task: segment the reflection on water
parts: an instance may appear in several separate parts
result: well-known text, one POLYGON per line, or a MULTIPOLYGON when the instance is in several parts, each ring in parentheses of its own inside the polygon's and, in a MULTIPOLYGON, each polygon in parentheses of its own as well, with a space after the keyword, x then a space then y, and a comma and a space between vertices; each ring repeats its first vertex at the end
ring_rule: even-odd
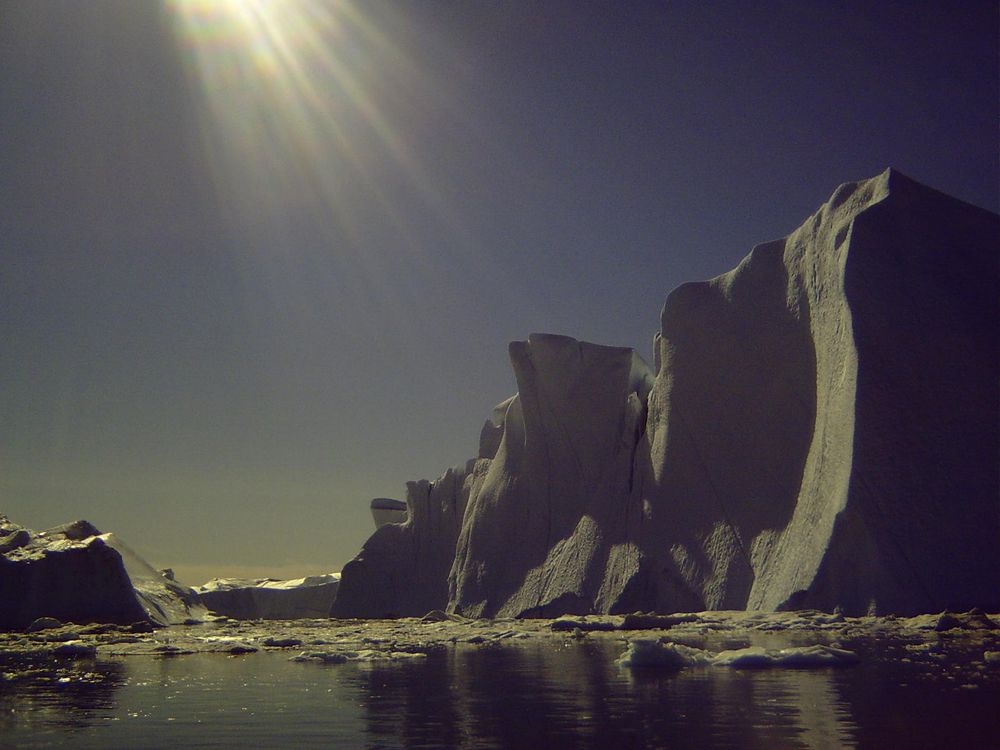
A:
POLYGON ((290 663, 287 653, 261 653, 239 657, 205 654, 169 659, 135 658, 60 662, 0 662, 0 745, 7 747, 228 747, 248 743, 261 747, 501 747, 838 748, 896 746, 927 747, 994 739, 999 728, 997 681, 984 683, 977 690, 957 690, 945 680, 917 680, 900 662, 868 660, 849 669, 740 671, 722 668, 687 669, 675 674, 620 670, 613 661, 623 647, 611 640, 480 648, 456 648, 415 662, 326 665, 290 663))
POLYGON ((125 683, 127 670, 122 663, 65 660, 58 662, 23 657, 0 661, 0 738, 9 737, 20 724, 27 723, 41 727, 52 727, 62 729, 88 726, 103 713, 114 709, 117 690, 125 683))
POLYGON ((364 695, 368 739, 376 746, 558 747, 854 747, 855 729, 848 704, 839 699, 834 670, 753 672, 713 669, 689 670, 675 674, 621 671, 612 662, 621 648, 592 642, 561 647, 457 652, 422 670, 378 669, 353 674, 348 682, 364 695))

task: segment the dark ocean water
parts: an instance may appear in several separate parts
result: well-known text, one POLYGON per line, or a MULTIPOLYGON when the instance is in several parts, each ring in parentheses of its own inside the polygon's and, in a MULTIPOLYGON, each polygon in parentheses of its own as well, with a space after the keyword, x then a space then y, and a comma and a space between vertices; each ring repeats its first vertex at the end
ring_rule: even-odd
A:
POLYGON ((900 644, 870 643, 862 651, 862 663, 851 667, 802 670, 738 670, 716 667, 687 669, 674 673, 623 670, 613 663, 623 646, 610 640, 581 642, 520 644, 493 648, 458 647, 405 663, 352 663, 333 665, 289 662, 290 653, 271 652, 236 656, 201 654, 170 658, 137 657, 64 661, 9 659, 0 664, 0 746, 7 748, 63 747, 84 748, 452 748, 900 748, 996 747, 1000 740, 1000 685, 995 668, 970 661, 931 665, 904 660, 900 644))

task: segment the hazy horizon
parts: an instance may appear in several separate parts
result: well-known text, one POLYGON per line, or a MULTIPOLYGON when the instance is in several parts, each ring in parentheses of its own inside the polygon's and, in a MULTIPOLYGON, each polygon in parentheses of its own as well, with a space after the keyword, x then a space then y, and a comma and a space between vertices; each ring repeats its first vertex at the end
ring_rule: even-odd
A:
POLYGON ((506 344, 537 330, 635 349, 648 361, 663 299, 679 284, 725 273, 757 244, 788 235, 842 183, 870 177, 890 166, 929 186, 993 211, 998 210, 998 8, 988 1, 943 8, 768 2, 752 8, 736 3, 416 2, 36 0, 0 5, 0 123, 0 230, 3 394, 0 398, 0 513, 38 530, 84 517, 191 585, 221 575, 289 577, 340 570, 372 532, 371 497, 405 497, 405 481, 435 476, 475 455, 482 421, 515 389, 506 344))

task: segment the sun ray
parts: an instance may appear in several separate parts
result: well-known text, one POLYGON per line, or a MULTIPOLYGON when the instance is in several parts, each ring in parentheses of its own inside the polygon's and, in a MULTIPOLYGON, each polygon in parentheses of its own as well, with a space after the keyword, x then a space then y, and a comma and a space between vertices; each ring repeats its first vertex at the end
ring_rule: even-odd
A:
POLYGON ((418 97, 425 101, 442 95, 423 82, 415 65, 359 4, 346 0, 166 0, 174 17, 189 66, 202 91, 207 120, 205 127, 217 187, 241 224, 281 224, 299 211, 305 195, 332 219, 348 245, 359 242, 352 206, 357 206, 359 192, 371 199, 400 238, 409 236, 407 221, 378 175, 388 165, 428 209, 458 233, 460 223, 401 128, 400 108, 418 97))

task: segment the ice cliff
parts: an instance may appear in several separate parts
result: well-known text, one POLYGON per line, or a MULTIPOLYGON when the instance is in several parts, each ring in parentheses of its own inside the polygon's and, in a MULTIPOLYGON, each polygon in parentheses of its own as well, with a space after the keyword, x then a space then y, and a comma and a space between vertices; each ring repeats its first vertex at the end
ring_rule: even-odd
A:
POLYGON ((412 615, 443 607, 470 616, 551 616, 565 613, 800 608, 906 614, 973 607, 1000 608, 1000 218, 888 171, 874 178, 841 186, 801 227, 784 239, 757 246, 734 270, 708 281, 682 285, 668 296, 662 313, 652 373, 632 350, 593 345, 558 336, 534 335, 509 347, 519 393, 499 406, 482 431, 479 456, 436 481, 409 484, 406 522, 381 526, 344 571, 334 616, 412 615))
POLYGON ((465 467, 450 469, 434 483, 424 480, 407 483, 406 523, 387 523, 379 526, 358 555, 344 567, 337 596, 331 611, 336 616, 365 617, 391 617, 423 614, 430 610, 443 608, 448 603, 448 575, 454 560, 456 542, 468 500, 476 482, 478 461, 470 460, 465 467))
POLYGON ((149 622, 161 625, 177 623, 206 613, 192 589, 173 580, 172 576, 157 571, 112 533, 103 534, 90 523, 82 520, 39 532, 22 527, 0 514, 0 629, 23 629, 39 617, 53 617, 64 622, 87 623, 92 622, 129 624, 137 622, 149 622))

